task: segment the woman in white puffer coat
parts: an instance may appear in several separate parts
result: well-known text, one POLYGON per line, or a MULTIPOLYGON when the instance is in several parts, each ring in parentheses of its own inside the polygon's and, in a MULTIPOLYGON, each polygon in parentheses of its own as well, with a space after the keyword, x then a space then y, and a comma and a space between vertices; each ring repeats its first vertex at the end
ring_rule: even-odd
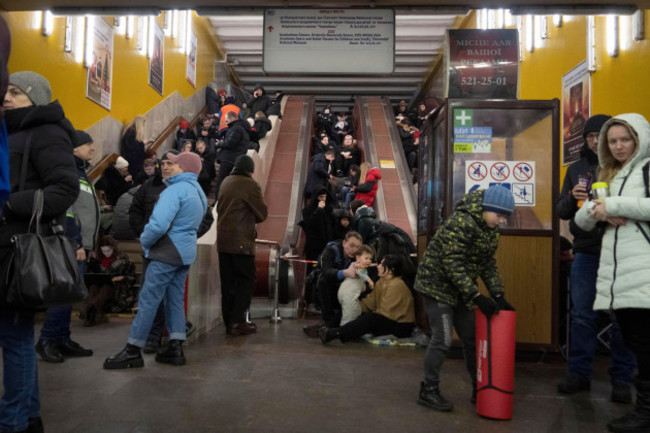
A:
POLYGON ((601 201, 588 201, 576 214, 575 221, 583 230, 591 230, 598 224, 607 224, 602 244, 597 283, 597 294, 594 306, 595 310, 614 310, 626 345, 636 354, 638 363, 637 390, 637 405, 631 412, 607 424, 611 432, 650 432, 650 223, 650 199, 647 195, 642 168, 650 161, 650 124, 642 115, 631 113, 618 115, 606 122, 600 132, 598 150, 600 167, 599 181, 609 183, 609 197, 601 201))

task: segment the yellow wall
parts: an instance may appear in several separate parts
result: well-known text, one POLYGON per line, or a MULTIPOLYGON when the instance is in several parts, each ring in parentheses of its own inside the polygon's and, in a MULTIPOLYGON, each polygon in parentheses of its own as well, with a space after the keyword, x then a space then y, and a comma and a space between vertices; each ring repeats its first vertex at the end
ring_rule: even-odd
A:
MULTIPOLYGON (((650 70, 650 12, 645 10, 645 39, 641 41, 632 41, 631 30, 621 32, 621 41, 627 44, 628 48, 621 48, 619 56, 614 58, 608 56, 606 49, 606 18, 599 16, 595 18, 596 49, 596 71, 591 74, 591 114, 602 113, 612 115, 628 112, 638 112, 650 120, 650 83, 647 77, 650 70)), ((536 41, 534 52, 530 53, 524 50, 524 55, 520 65, 520 99, 561 99, 562 76, 587 58, 587 18, 583 16, 565 16, 561 27, 555 28, 549 15, 548 20, 549 38, 541 41, 536 41)), ((631 29, 632 17, 620 17, 621 26, 626 19, 631 29)), ((567 167, 561 167, 561 184, 567 167)), ((524 26, 521 35, 526 35, 524 26)))
MULTIPOLYGON (((166 35, 164 51, 164 75, 163 96, 148 85, 148 58, 136 51, 136 37, 129 40, 124 35, 114 34, 113 88, 111 110, 107 110, 85 97, 86 71, 82 63, 76 63, 72 55, 64 52, 65 17, 55 17, 52 36, 42 36, 36 17, 40 16, 40 12, 14 12, 4 15, 12 34, 12 49, 9 64, 9 71, 31 70, 40 73, 49 80, 53 91, 53 98, 60 101, 68 117, 77 128, 85 129, 109 115, 124 123, 130 122, 134 116, 145 113, 176 91, 187 98, 213 80, 214 63, 217 58, 217 50, 209 34, 204 19, 193 14, 193 31, 197 38, 197 69, 196 90, 186 79, 186 57, 177 46, 177 40, 166 35)), ((163 28, 163 14, 156 19, 159 26, 163 28)), ((106 17, 107 22, 113 24, 113 17, 106 17)))

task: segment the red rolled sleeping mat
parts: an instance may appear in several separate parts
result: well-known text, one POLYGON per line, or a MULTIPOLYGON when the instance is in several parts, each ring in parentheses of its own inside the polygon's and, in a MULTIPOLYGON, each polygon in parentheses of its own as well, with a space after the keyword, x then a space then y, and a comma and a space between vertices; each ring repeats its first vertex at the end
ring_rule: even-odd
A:
POLYGON ((516 311, 501 311, 487 320, 486 316, 476 309, 476 337, 477 359, 477 413, 482 416, 494 419, 508 420, 512 418, 514 380, 516 318, 516 311))

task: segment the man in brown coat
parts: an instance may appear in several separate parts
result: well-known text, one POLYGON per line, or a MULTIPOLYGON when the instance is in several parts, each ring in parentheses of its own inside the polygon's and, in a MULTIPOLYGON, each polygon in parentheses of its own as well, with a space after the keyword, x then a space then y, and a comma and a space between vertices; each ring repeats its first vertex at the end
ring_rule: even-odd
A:
POLYGON ((249 308, 256 280, 255 253, 256 224, 267 219, 267 210, 260 187, 252 177, 254 170, 254 161, 247 155, 239 155, 230 174, 223 182, 219 192, 217 204, 217 248, 219 255, 222 301, 222 311, 227 334, 235 336, 256 333, 256 326, 252 323, 246 323, 245 312, 249 308))

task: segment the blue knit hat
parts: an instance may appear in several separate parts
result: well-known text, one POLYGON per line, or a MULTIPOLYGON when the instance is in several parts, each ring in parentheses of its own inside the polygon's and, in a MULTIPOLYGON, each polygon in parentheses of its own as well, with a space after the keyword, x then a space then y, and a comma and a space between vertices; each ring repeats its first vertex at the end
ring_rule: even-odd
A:
POLYGON ((489 211, 508 216, 514 211, 515 205, 514 198, 510 190, 500 185, 493 185, 484 191, 482 207, 484 211, 489 211))

